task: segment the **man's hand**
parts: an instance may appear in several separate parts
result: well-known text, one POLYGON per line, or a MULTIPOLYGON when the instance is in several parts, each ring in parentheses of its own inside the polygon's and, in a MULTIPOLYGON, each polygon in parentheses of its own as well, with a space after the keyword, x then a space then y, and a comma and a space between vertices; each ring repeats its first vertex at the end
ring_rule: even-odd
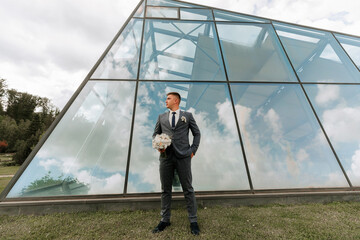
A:
POLYGON ((159 149, 157 150, 161 153, 163 153, 167 150, 165 149, 159 149))
POLYGON ((191 153, 191 158, 193 158, 194 154, 195 153, 191 153))

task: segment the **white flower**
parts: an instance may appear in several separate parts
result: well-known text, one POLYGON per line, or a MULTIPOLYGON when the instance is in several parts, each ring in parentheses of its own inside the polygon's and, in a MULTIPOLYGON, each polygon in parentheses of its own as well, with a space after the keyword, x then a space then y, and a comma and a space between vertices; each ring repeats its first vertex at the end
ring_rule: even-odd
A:
POLYGON ((182 115, 181 120, 186 123, 186 118, 187 117, 183 116, 182 115))
POLYGON ((167 134, 163 133, 161 134, 159 136, 159 134, 155 136, 155 137, 152 141, 152 145, 154 149, 165 149, 169 146, 171 145, 171 139, 167 134))

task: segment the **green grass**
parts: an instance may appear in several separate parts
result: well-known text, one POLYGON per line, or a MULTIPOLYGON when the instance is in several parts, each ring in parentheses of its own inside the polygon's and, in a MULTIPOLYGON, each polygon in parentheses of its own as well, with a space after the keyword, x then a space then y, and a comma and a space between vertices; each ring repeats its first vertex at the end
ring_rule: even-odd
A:
MULTIPOLYGON (((240 207, 236 208, 224 207, 215 207, 204 209, 199 209, 199 224, 202 232, 196 239, 360 239, 360 203, 333 203, 326 204, 291 205, 287 206, 277 205, 254 207, 240 207)), ((57 214, 41 216, 0 216, 0 239, 192 239, 185 209, 174 209, 172 216, 172 225, 163 232, 158 234, 152 234, 151 230, 156 226, 159 220, 159 210, 139 211, 107 212, 78 213, 70 214, 57 214)))
MULTIPOLYGON (((0 175, 14 175, 20 167, 21 166, 0 166, 0 175)), ((0 193, 2 192, 10 181, 12 177, 0 177, 0 193)))
MULTIPOLYGON (((14 164, 12 159, 14 154, 5 154, 1 153, 0 156, 0 176, 3 175, 13 175, 17 172, 20 167, 21 166, 7 166, 7 164, 13 165, 14 164)), ((0 177, 0 193, 2 192, 11 179, 11 177, 0 177)), ((0 238, 1 240, 1 236, 0 238)))
POLYGON ((17 172, 20 167, 21 166, 0 166, 0 175, 13 175, 17 172))
POLYGON ((2 192, 10 181, 11 179, 11 177, 7 177, 5 178, 0 178, 0 193, 2 192))

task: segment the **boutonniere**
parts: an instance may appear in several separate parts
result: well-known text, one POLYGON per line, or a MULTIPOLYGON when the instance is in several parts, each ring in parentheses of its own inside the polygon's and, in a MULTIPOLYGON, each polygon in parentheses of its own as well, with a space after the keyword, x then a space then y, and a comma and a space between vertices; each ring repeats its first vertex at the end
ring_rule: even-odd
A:
POLYGON ((183 116, 181 117, 181 121, 185 122, 186 124, 186 118, 187 117, 183 116))

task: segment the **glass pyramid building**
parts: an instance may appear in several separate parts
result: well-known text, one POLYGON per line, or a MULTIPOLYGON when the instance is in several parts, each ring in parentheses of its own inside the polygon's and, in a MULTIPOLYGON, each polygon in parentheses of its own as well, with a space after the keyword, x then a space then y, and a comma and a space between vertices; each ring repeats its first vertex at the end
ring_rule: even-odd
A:
MULTIPOLYGON (((360 186, 360 37, 353 36, 266 19, 178 1, 164 0, 142 0, 83 82, 75 94, 2 194, 1 200, 70 196, 125 195, 156 193, 160 191, 158 152, 152 148, 151 139, 157 116, 165 111, 166 92, 177 91, 183 96, 180 108, 193 113, 202 134, 202 140, 197 154, 192 161, 194 189, 200 192, 221 193, 225 192, 298 191, 333 189, 354 190, 360 186)), ((179 189, 175 182, 174 189, 179 189)))

